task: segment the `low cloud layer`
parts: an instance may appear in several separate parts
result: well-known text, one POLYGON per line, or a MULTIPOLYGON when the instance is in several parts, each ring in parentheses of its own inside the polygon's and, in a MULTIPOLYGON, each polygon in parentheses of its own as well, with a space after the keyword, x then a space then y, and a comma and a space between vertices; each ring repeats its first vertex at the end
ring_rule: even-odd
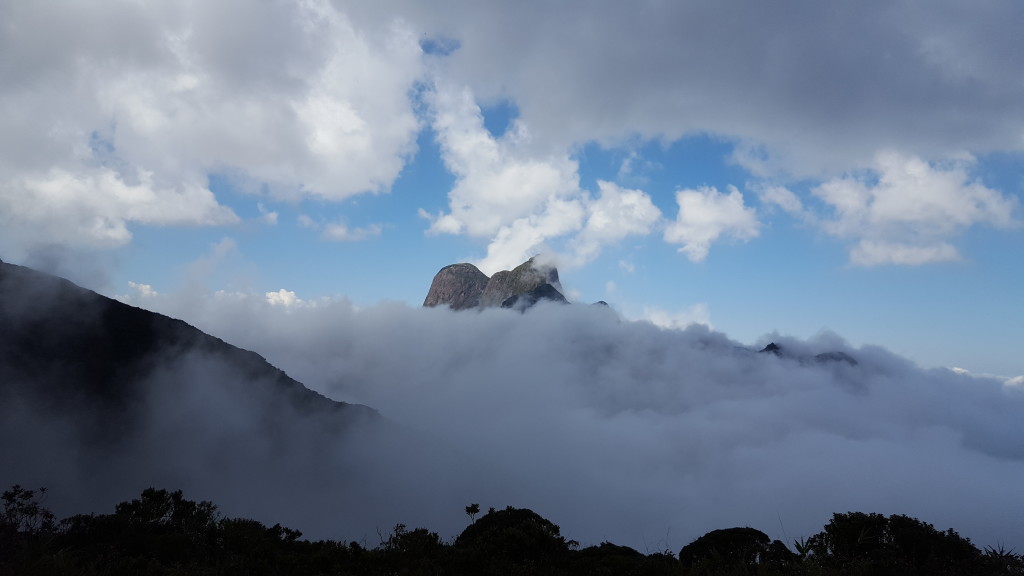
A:
MULTIPOLYGON (((1024 473, 1022 389, 994 379, 976 378, 949 370, 924 370, 877 347, 849 348, 839 336, 824 334, 805 342, 773 335, 790 357, 760 354, 700 325, 683 330, 659 328, 647 322, 625 322, 605 307, 539 307, 523 315, 507 311, 459 312, 385 304, 359 309, 344 301, 273 305, 266 298, 223 295, 188 301, 151 295, 145 304, 175 314, 238 345, 254 349, 307 385, 338 399, 366 403, 457 458, 439 460, 382 453, 372 440, 360 441, 378 463, 387 462, 391 480, 414 493, 381 516, 414 524, 419 520, 449 535, 459 532, 466 519, 431 504, 530 507, 562 526, 564 533, 589 544, 608 540, 644 549, 677 548, 711 529, 749 524, 786 541, 818 532, 833 512, 858 511, 909 514, 943 528, 952 527, 980 544, 1024 544, 1018 482, 1024 473), (813 361, 815 354, 842 351, 858 360, 813 361)), ((300 463, 290 473, 306 474, 300 463)))

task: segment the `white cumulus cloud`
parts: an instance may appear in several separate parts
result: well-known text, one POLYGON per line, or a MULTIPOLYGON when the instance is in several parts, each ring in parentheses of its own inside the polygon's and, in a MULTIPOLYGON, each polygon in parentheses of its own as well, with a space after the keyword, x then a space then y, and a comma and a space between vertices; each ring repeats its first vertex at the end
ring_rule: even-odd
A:
POLYGON ((239 219, 232 210, 219 204, 213 194, 204 186, 192 181, 179 181, 172 187, 163 187, 151 172, 139 172, 131 180, 109 169, 101 167, 77 170, 54 168, 41 174, 28 174, 5 181, 0 180, 0 221, 3 225, 0 236, 13 244, 27 247, 50 244, 105 247, 122 245, 131 241, 130 223, 158 225, 220 225, 236 223, 239 219))
POLYGON ((888 264, 914 265, 960 259, 960 253, 949 241, 974 224, 1004 228, 1016 225, 1017 201, 972 179, 968 175, 971 159, 942 164, 931 164, 917 157, 893 152, 878 154, 872 174, 864 177, 849 176, 832 179, 815 188, 812 193, 831 209, 832 215, 821 222, 825 231, 836 237, 856 240, 849 257, 853 264, 865 266, 888 264))
POLYGON ((210 173, 222 173, 282 196, 313 195, 333 200, 388 189, 413 151, 420 126, 408 96, 423 67, 417 36, 394 18, 372 30, 356 28, 347 16, 323 0, 253 5, 244 2, 186 3, 160 0, 153 2, 85 2, 11 3, 0 9, 6 32, 0 36, 0 193, 0 210, 6 243, 25 250, 48 244, 117 246, 129 241, 131 223, 158 225, 219 225, 236 220, 206 186, 210 173))
POLYGON ((265 293, 266 301, 272 306, 277 306, 290 307, 304 304, 303 300, 297 297, 296 293, 282 288, 275 292, 269 292, 265 293))
POLYGON ((743 196, 738 189, 730 185, 728 194, 721 193, 715 187, 704 187, 697 189, 688 189, 677 191, 676 197, 679 208, 676 220, 668 225, 664 233, 665 242, 683 244, 679 251, 685 254, 692 262, 700 262, 706 260, 711 244, 724 237, 745 241, 758 236, 760 232, 760 225, 755 210, 745 206, 743 196))
POLYGON ((596 199, 586 203, 587 219, 583 229, 575 240, 573 248, 574 256, 578 262, 586 262, 598 254, 602 245, 616 242, 632 235, 647 235, 662 216, 661 211, 654 205, 650 196, 641 190, 625 189, 611 182, 597 181, 600 194, 596 199))
POLYGON ((495 137, 486 130, 479 105, 470 89, 439 85, 430 95, 434 126, 446 166, 458 179, 449 194, 449 211, 433 214, 420 209, 420 215, 430 221, 429 233, 463 234, 489 240, 486 257, 477 264, 486 273, 511 268, 540 251, 553 251, 548 243, 555 239, 568 239, 565 264, 581 265, 596 257, 602 247, 631 235, 647 235, 662 215, 645 191, 622 188, 613 182, 598 181, 598 195, 594 198, 579 186, 578 163, 565 152, 542 153, 533 145, 528 125, 517 121, 502 137, 495 137))

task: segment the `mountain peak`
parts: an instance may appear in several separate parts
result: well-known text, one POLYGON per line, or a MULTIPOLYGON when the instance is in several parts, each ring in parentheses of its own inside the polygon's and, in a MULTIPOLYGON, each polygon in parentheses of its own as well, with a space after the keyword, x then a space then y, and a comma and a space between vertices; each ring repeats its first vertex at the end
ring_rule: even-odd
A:
POLYGON ((489 278, 471 263, 458 263, 443 267, 435 276, 423 304, 424 307, 432 307, 440 305, 448 305, 454 310, 458 310, 478 307, 483 293, 488 284, 489 278))
POLYGON ((541 300, 551 300, 566 303, 567 301, 562 293, 557 269, 553 265, 539 264, 534 257, 512 269, 500 271, 489 278, 473 265, 468 263, 455 264, 443 267, 435 276, 423 305, 427 307, 446 305, 455 310, 483 307, 502 307, 522 310, 541 300))

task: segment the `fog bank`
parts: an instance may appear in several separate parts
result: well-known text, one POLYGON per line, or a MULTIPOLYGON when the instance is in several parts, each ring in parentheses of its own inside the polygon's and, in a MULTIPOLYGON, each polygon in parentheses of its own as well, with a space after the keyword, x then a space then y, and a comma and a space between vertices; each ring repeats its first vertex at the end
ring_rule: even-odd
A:
MULTIPOLYGON (((750 525, 786 541, 818 532, 834 512, 856 511, 907 514, 972 538, 980 545, 1024 546, 1024 504, 1019 497, 1019 479, 1024 477, 1024 392, 1003 382, 939 370, 924 370, 878 347, 849 348, 838 335, 824 334, 806 341, 773 336, 787 353, 782 357, 754 352, 768 340, 748 348, 704 327, 665 331, 645 322, 623 322, 613 311, 599 307, 541 305, 523 314, 502 310, 456 312, 385 303, 360 310, 346 301, 324 301, 312 306, 274 306, 259 298, 223 294, 186 300, 160 296, 144 303, 190 322, 237 345, 254 350, 308 386, 340 400, 364 403, 460 456, 453 460, 426 464, 382 454, 402 477, 420 479, 419 500, 530 507, 563 527, 563 533, 586 544, 606 540, 650 550, 679 547, 713 528, 750 525), (857 360, 814 361, 815 354, 839 351, 857 360)), ((448 514, 431 520, 427 526, 454 535, 467 519, 448 514)), ((409 515, 429 517, 429 512, 410 508, 409 515)))

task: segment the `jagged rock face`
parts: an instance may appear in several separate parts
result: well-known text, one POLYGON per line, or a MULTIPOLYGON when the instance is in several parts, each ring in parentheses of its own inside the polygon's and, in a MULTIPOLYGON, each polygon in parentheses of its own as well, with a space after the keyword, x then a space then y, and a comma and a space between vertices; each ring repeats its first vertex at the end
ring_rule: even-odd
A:
POLYGON ((472 264, 462 263, 447 266, 441 269, 435 276, 425 300, 422 306, 429 307, 447 305, 456 310, 474 308, 480 305, 482 295, 489 281, 488 277, 472 264))
POLYGON ((544 300, 567 304, 569 303, 562 294, 551 284, 545 283, 530 291, 525 293, 513 295, 502 302, 501 307, 514 309, 522 311, 534 305, 539 301, 544 300))
POLYGON ((537 265, 533 258, 511 270, 499 271, 489 278, 472 264, 464 263, 450 265, 441 269, 435 276, 423 305, 427 307, 446 305, 455 310, 486 307, 499 307, 523 310, 542 300, 550 300, 563 303, 569 303, 560 292, 560 284, 557 269, 552 266, 537 265))
POLYGON ((500 306, 511 297, 531 292, 546 284, 551 284, 553 289, 560 285, 557 270, 551 266, 537 266, 532 258, 510 271, 501 271, 492 276, 481 297, 481 306, 500 306))

